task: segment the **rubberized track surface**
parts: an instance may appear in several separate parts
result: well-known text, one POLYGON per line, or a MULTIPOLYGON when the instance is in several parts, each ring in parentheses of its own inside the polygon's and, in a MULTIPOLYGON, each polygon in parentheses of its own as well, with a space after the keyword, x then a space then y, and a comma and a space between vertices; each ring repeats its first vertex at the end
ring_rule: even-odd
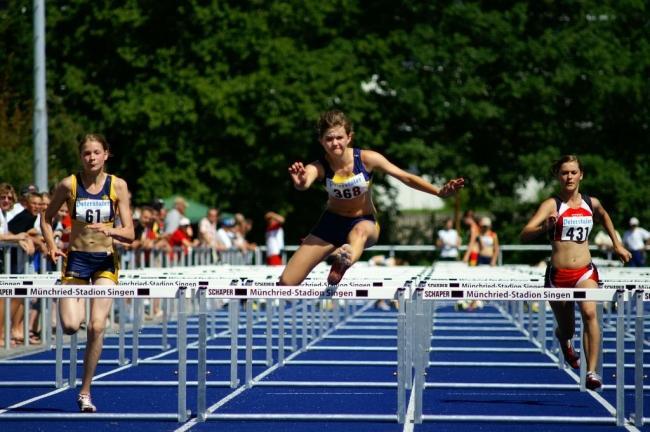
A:
MULTIPOLYGON (((615 404, 614 388, 608 387, 599 395, 592 392, 580 393, 574 372, 558 368, 552 355, 543 352, 496 307, 491 304, 479 311, 458 312, 448 305, 436 310, 424 401, 425 423, 401 425, 388 421, 333 421, 326 418, 329 414, 394 415, 396 411, 395 375, 396 367, 396 312, 382 312, 370 307, 359 307, 354 316, 312 344, 289 362, 263 378, 261 384, 245 390, 218 408, 218 414, 323 414, 321 421, 253 420, 219 420, 202 423, 192 419, 185 425, 174 421, 113 419, 107 420, 77 419, 45 420, 0 418, 0 427, 2 431, 88 431, 173 431, 177 429, 199 431, 219 429, 233 431, 400 431, 404 430, 429 431, 612 431, 626 430, 613 425, 509 422, 484 420, 448 421, 427 421, 426 416, 448 415, 487 416, 612 417, 607 406, 615 404), (292 385, 295 381, 311 382, 315 385, 292 385), (363 383, 388 383, 384 386, 367 386, 363 383), (532 384, 521 389, 510 384, 532 384), (360 383, 352 387, 343 385, 350 382, 360 383), (571 387, 553 388, 558 383, 571 387), (323 364, 308 364, 314 361, 327 361, 323 364)), ((117 335, 108 335, 97 374, 98 381, 144 381, 169 385, 93 386, 93 399, 101 413, 176 413, 177 407, 176 368, 174 364, 147 364, 146 359, 178 360, 172 325, 169 350, 161 350, 160 327, 145 328, 141 334, 149 336, 140 340, 140 358, 145 360, 137 366, 119 367, 113 360, 117 360, 117 335)), ((42 413, 76 413, 75 390, 50 386, 21 385, 3 388, 0 392, 0 410, 23 415, 42 413)), ((54 350, 18 358, 0 365, 0 381, 54 381, 54 364, 29 364, 33 360, 54 359, 54 350)), ((217 312, 221 336, 209 340, 208 361, 229 359, 225 310, 217 312)), ((207 403, 208 408, 235 391, 227 387, 208 386, 207 403)), ((208 364, 208 381, 227 381, 229 365, 208 364)), ((604 384, 613 386, 614 353, 605 353, 604 384)), ((188 359, 196 359, 196 321, 190 319, 188 359)), ((605 325, 604 349, 614 348, 613 329, 605 325)), ((196 387, 189 385, 187 407, 193 410, 196 406, 196 387)), ((626 391, 626 418, 634 408, 633 392, 626 391)), ((256 328, 255 346, 263 347, 264 324, 256 328)), ((188 365, 188 381, 196 381, 196 365, 188 365)), ((264 361, 266 352, 262 348, 254 350, 254 360, 264 361)), ((633 384, 633 368, 626 368, 626 384, 633 384)), ((254 377, 266 370, 263 364, 254 364, 254 377)), ((650 413, 650 399, 647 394, 644 401, 645 412, 650 413)), ((550 340, 552 320, 548 319, 547 329, 550 340)), ((644 364, 650 364, 650 354, 645 354, 644 364)), ((244 373, 243 363, 239 369, 240 380, 244 373)), ((78 358, 84 358, 81 347, 78 358)))

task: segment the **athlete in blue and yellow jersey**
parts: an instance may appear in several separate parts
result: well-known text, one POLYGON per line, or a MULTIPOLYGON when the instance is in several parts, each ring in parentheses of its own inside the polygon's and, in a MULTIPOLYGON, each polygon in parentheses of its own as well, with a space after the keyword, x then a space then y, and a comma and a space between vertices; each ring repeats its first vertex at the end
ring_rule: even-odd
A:
MULTIPOLYGON (((117 284, 118 260, 114 248, 114 240, 129 243, 135 238, 127 185, 124 179, 105 173, 105 163, 109 156, 109 145, 101 135, 89 134, 84 137, 79 147, 83 170, 78 174, 67 177, 56 187, 52 199, 41 220, 42 231, 47 244, 49 257, 55 262, 60 256, 64 258, 62 279, 64 284, 80 284, 113 285, 117 284), (63 203, 67 203, 73 221, 71 230, 67 255, 58 249, 53 234, 52 221, 63 203), (115 226, 116 213, 120 216, 121 226, 115 226)), ((81 412, 96 412, 90 397, 90 386, 102 350, 104 330, 112 302, 111 298, 93 298, 90 302, 90 316, 87 323, 87 347, 85 351, 82 385, 77 400, 81 412)), ((85 318, 85 301, 78 298, 61 298, 59 302, 59 315, 63 329, 68 334, 76 334, 85 318)))
POLYGON ((295 162, 289 168, 290 176, 297 190, 306 190, 317 180, 323 181, 328 197, 326 209, 319 221, 289 261, 280 278, 280 284, 294 286, 300 284, 317 264, 330 255, 334 254, 334 261, 328 277, 328 284, 337 285, 348 268, 359 259, 364 249, 377 243, 380 228, 376 222, 376 213, 371 194, 372 172, 377 170, 393 176, 412 188, 441 197, 449 196, 464 186, 464 180, 460 178, 449 181, 442 187, 434 186, 419 176, 406 172, 389 161, 378 152, 350 147, 353 136, 352 126, 343 112, 335 110, 322 114, 318 123, 319 141, 325 151, 324 157, 306 165, 301 162, 295 162))

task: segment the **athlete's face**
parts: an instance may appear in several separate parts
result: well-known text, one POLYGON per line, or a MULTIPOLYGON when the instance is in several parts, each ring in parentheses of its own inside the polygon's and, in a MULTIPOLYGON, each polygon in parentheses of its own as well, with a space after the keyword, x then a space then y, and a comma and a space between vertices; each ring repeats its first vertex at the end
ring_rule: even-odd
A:
POLYGON ((578 162, 572 161, 563 163, 560 168, 558 174, 558 179, 562 187, 568 191, 572 191, 578 188, 579 184, 583 177, 583 173, 580 169, 578 162))
POLYGON ((81 158, 85 169, 94 172, 99 171, 103 168, 108 156, 108 151, 106 151, 100 142, 90 140, 84 144, 81 150, 81 158))
POLYGON ((329 129, 326 132, 321 138, 321 144, 328 153, 339 156, 343 154, 352 140, 352 134, 348 134, 343 126, 337 126, 329 129))

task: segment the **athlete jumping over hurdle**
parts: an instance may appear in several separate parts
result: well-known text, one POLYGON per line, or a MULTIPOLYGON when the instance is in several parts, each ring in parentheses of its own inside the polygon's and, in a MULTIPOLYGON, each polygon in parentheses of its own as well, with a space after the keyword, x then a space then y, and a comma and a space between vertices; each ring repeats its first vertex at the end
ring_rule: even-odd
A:
POLYGON ((434 186, 419 176, 406 172, 389 161, 382 155, 374 151, 352 148, 353 131, 352 124, 342 111, 334 110, 322 114, 317 125, 319 141, 325 151, 324 157, 305 165, 301 162, 294 162, 288 169, 292 181, 297 190, 305 191, 317 180, 322 181, 328 194, 327 206, 319 221, 292 256, 280 277, 280 284, 293 286, 300 284, 318 263, 333 253, 334 261, 327 279, 329 286, 338 284, 349 267, 359 259, 364 249, 375 244, 378 239, 380 229, 376 219, 376 212, 371 196, 372 171, 378 170, 396 178, 412 188, 441 197, 450 196, 464 186, 464 178, 452 179, 441 187, 434 186))
MULTIPOLYGON (((83 169, 80 173, 64 178, 56 188, 50 204, 41 220, 42 231, 48 248, 48 256, 55 262, 60 256, 64 258, 62 279, 64 284, 78 284, 117 285, 119 260, 113 246, 114 239, 128 244, 134 240, 134 230, 129 201, 128 187, 123 179, 105 172, 105 163, 109 156, 109 145, 101 135, 87 134, 81 142, 79 148, 83 169), (69 242, 69 251, 67 257, 57 246, 53 236, 52 220, 64 202, 68 204, 73 222, 69 242), (118 212, 121 226, 114 226, 118 212)), ((112 302, 112 298, 92 298, 90 302, 90 315, 87 325, 87 341, 84 359, 84 369, 81 388, 76 401, 81 412, 95 412, 97 408, 93 405, 90 395, 90 385, 102 351, 104 331, 112 302)), ((85 318, 85 301, 78 298, 61 298, 59 302, 59 316, 64 332, 70 336, 77 332, 85 318)))
MULTIPOLYGON (((546 271, 545 286, 567 288, 598 288, 599 276, 596 268, 591 261, 587 236, 592 232, 594 219, 602 224, 613 243, 615 252, 623 262, 629 261, 631 256, 618 238, 613 224, 609 216, 598 199, 579 193, 579 187, 585 173, 580 161, 575 155, 566 155, 553 164, 552 172, 560 184, 559 194, 543 201, 537 211, 522 230, 520 236, 523 241, 529 241, 546 232, 550 238, 552 246, 551 261, 546 271)), ((585 350, 587 365, 586 387, 594 391, 602 386, 602 379, 596 372, 599 354, 601 333, 594 302, 579 302, 584 329, 582 345, 585 350)), ((573 348, 571 340, 575 334, 574 302, 559 302, 550 302, 558 325, 554 332, 558 339, 566 362, 574 368, 579 368, 579 356, 573 348)))

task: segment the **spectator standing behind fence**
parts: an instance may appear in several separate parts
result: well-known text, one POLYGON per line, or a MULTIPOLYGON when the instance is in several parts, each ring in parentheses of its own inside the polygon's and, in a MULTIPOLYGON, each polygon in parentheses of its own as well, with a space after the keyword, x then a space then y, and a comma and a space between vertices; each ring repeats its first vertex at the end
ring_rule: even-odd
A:
POLYGON ((3 187, 0 193, 7 193, 11 195, 12 199, 4 203, 9 205, 7 207, 3 207, 3 212, 7 222, 11 221, 15 216, 24 210, 24 208, 21 203, 22 199, 21 195, 20 200, 14 188, 8 183, 3 183, 3 187))
POLYGON ((35 246, 29 235, 25 232, 17 233, 15 234, 9 231, 9 221, 17 214, 13 211, 16 206, 16 194, 14 189, 9 183, 0 183, 0 241, 13 243, 17 243, 24 252, 30 255, 34 253, 35 246))
POLYGON ((279 214, 269 210, 265 215, 266 226, 265 230, 266 252, 266 264, 272 266, 282 265, 282 253, 285 246, 284 241, 284 234, 283 225, 285 221, 285 218, 279 214))
POLYGON ((479 226, 475 218, 473 210, 468 210, 464 212, 462 220, 464 225, 466 225, 468 231, 467 236, 468 246, 463 258, 463 261, 470 266, 476 266, 478 262, 478 243, 476 239, 479 234, 480 230, 479 226))
POLYGON ((140 214, 140 218, 134 229, 135 234, 135 238, 131 245, 131 247, 136 254, 136 264, 142 267, 148 267, 152 266, 151 259, 151 252, 156 249, 161 249, 158 231, 154 216, 154 210, 150 207, 141 207, 140 214))
MULTIPOLYGON (((0 183, 0 242, 18 245, 26 254, 33 254, 34 250, 34 245, 29 235, 25 232, 14 234, 9 231, 7 219, 7 213, 11 216, 11 212, 16 202, 16 194, 14 189, 9 183, 0 183)), ((23 315, 23 301, 20 299, 9 299, 10 303, 10 344, 13 345, 24 340, 22 323, 23 315)), ((0 347, 4 347, 7 342, 4 338, 5 312, 5 300, 0 298, 0 347)))
POLYGON ((190 248, 198 245, 199 243, 198 239, 193 239, 193 230, 191 224, 191 222, 188 218, 184 217, 180 219, 178 228, 176 229, 168 239, 170 245, 172 249, 172 253, 176 253, 175 248, 182 248, 184 255, 188 253, 190 248))
POLYGON ((452 219, 448 217, 445 221, 444 228, 438 231, 437 236, 436 246, 440 249, 439 258, 440 261, 455 261, 459 259, 459 248, 461 244, 461 239, 458 233, 454 228, 452 219))
POLYGON ((243 253, 256 250, 258 244, 247 241, 247 236, 252 229, 252 221, 250 218, 246 218, 243 214, 239 213, 235 213, 235 221, 236 223, 234 231, 234 239, 233 241, 235 248, 239 249, 243 253))
POLYGON ((217 230, 218 231, 217 225, 219 218, 219 210, 216 208, 210 208, 205 217, 200 220, 199 225, 199 231, 198 236, 201 246, 217 251, 220 250, 224 250, 225 248, 218 240, 217 230))
POLYGON ((492 225, 491 219, 488 217, 481 217, 479 224, 479 233, 475 240, 478 244, 478 258, 477 265, 489 265, 494 266, 497 264, 499 252, 499 243, 497 234, 491 229, 492 225))
MULTIPOLYGON (((127 184, 122 178, 105 173, 105 165, 110 153, 109 143, 100 135, 88 134, 80 141, 79 152, 83 170, 63 179, 57 186, 42 221, 42 230, 46 240, 49 257, 54 261, 64 256, 62 279, 64 284, 92 284, 100 286, 108 286, 118 284, 119 258, 114 247, 114 240, 129 244, 135 237, 127 184), (68 203, 73 223, 70 238, 69 251, 67 255, 59 249, 54 239, 52 221, 64 202, 68 203), (120 227, 115 226, 115 218, 118 211, 122 223, 120 227)), ((90 316, 87 322, 87 339, 81 388, 77 397, 77 403, 81 412, 95 412, 96 408, 92 402, 90 394, 91 383, 102 351, 104 331, 112 303, 112 298, 91 298, 90 303, 90 316)), ((70 335, 77 332, 85 318, 85 300, 80 298, 60 298, 59 303, 59 315, 64 332, 70 335)))
POLYGON ((168 211, 164 219, 164 233, 167 235, 171 235, 179 226, 181 218, 185 217, 185 212, 187 207, 187 203, 183 197, 178 196, 174 200, 174 208, 168 211))
MULTIPOLYGON (((33 262, 34 254, 44 248, 42 236, 34 227, 35 222, 39 213, 42 199, 41 195, 36 192, 29 192, 23 202, 24 210, 18 214, 14 216, 8 224, 9 231, 14 234, 26 233, 34 244, 34 249, 28 259, 33 269, 33 262)), ((11 269, 13 273, 24 273, 25 263, 17 254, 12 261, 12 266, 16 262, 16 267, 11 269)))
POLYGON ((645 249, 646 245, 650 243, 650 232, 643 228, 639 227, 639 221, 636 217, 632 217, 629 221, 630 228, 624 233, 623 242, 625 246, 632 254, 632 258, 628 264, 631 267, 641 267, 645 266, 646 260, 646 254, 645 249))
POLYGON ((217 236, 219 243, 224 246, 224 250, 230 250, 235 248, 234 243, 235 235, 236 237, 235 230, 236 222, 234 217, 228 216, 221 221, 221 227, 217 231, 217 236))

